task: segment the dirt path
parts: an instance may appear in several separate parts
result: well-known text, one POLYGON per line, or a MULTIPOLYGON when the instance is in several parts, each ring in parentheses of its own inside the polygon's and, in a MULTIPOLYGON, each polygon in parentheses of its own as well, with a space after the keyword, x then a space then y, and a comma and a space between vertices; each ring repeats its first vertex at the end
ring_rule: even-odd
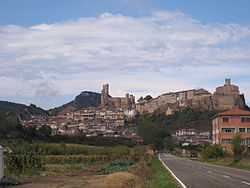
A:
MULTIPOLYGON (((78 172, 73 172, 68 174, 60 175, 56 175, 48 174, 45 176, 38 177, 30 179, 22 179, 22 181, 27 182, 32 182, 30 183, 26 183, 22 185, 18 186, 18 188, 75 188, 86 187, 90 187, 91 184, 99 182, 105 175, 99 175, 89 174, 78 172)), ((8 188, 17 188, 17 186, 8 186, 8 188)))

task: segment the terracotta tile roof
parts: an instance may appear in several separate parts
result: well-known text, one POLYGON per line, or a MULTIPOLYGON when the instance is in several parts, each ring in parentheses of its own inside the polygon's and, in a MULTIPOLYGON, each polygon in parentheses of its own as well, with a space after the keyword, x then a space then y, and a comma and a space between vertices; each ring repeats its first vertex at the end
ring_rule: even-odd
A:
POLYGON ((250 115, 250 112, 249 111, 245 111, 240 109, 231 109, 233 110, 229 110, 224 112, 219 113, 218 115, 250 115))

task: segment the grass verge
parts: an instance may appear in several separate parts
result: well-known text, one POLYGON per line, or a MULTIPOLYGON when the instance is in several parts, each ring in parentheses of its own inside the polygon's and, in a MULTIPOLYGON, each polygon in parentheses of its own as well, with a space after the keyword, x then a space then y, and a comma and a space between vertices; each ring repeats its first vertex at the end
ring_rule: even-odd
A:
POLYGON ((241 159, 238 163, 233 163, 233 159, 231 158, 219 158, 221 159, 217 159, 205 160, 199 159, 200 162, 204 162, 214 164, 216 165, 229 167, 234 168, 245 170, 249 170, 250 172, 250 158, 245 158, 241 159))
POLYGON ((163 165, 160 160, 156 157, 154 157, 151 167, 152 171, 152 187, 155 188, 180 188, 180 186, 176 181, 174 178, 169 172, 163 165))

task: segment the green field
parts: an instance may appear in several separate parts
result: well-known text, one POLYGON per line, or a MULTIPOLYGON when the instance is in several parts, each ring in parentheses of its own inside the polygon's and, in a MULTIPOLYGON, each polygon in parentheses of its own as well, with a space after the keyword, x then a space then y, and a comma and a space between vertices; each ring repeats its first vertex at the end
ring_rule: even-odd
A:
POLYGON ((110 182, 112 182, 113 187, 138 187, 142 188, 147 187, 151 188, 178 187, 178 185, 173 178, 154 154, 153 150, 150 147, 141 145, 133 147, 121 146, 110 147, 90 146, 75 144, 59 144, 35 142, 31 143, 25 142, 21 144, 9 143, 3 146, 8 147, 13 151, 9 154, 5 154, 5 175, 12 177, 22 181, 27 179, 33 182, 33 186, 53 187, 64 181, 64 185, 72 185, 72 187, 110 187, 110 182))

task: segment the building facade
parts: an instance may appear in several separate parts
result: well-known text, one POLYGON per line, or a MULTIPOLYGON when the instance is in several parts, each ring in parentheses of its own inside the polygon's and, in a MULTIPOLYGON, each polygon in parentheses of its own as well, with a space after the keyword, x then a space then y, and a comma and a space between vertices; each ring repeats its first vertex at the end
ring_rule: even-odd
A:
POLYGON ((238 109, 233 109, 231 110, 220 113, 213 117, 212 121, 213 131, 213 143, 222 145, 223 148, 230 152, 233 149, 231 148, 232 138, 239 132, 242 138, 242 144, 246 145, 250 148, 250 112, 238 109))

